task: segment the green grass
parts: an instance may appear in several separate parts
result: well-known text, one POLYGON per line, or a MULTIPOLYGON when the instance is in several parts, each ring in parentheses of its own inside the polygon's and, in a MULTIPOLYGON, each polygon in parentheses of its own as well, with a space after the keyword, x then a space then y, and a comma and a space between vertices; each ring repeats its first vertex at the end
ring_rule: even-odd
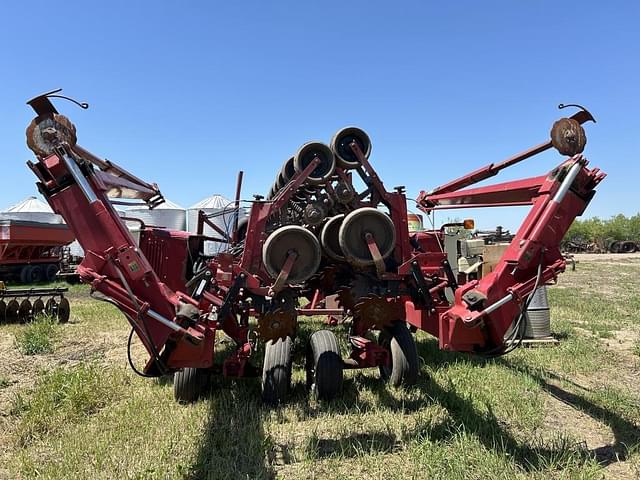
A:
POLYGON ((15 339, 16 344, 21 353, 28 355, 32 355, 52 353, 54 349, 54 343, 57 325, 57 321, 49 316, 43 315, 31 322, 16 334, 15 339))
MULTIPOLYGON (((380 383, 376 370, 346 371, 343 396, 330 404, 309 399, 304 386, 304 340, 321 325, 317 320, 302 324, 294 351, 293 388, 289 402, 277 409, 261 406, 259 377, 232 381, 216 377, 204 399, 189 406, 174 403, 170 382, 138 378, 127 369, 125 357, 126 322, 113 307, 86 298, 86 289, 74 293, 71 324, 56 327, 54 352, 51 356, 28 357, 38 362, 54 357, 58 363, 31 367, 35 383, 17 390, 7 416, 9 441, 0 460, 0 473, 8 478, 183 479, 291 479, 324 478, 557 479, 640 478, 640 399, 636 373, 640 362, 640 318, 640 263, 617 266, 580 262, 576 272, 568 272, 550 292, 553 332, 561 339, 558 347, 520 349, 502 359, 484 360, 470 355, 439 351, 436 340, 421 332, 416 337, 423 364, 419 383, 412 389, 390 388, 380 383), (77 343, 79 351, 67 349, 77 343)), ((17 335, 31 326, 0 326, 0 334, 17 335)), ((135 359, 139 365, 146 357, 138 348, 135 359)))
POLYGON ((96 364, 80 364, 71 368, 59 367, 41 374, 34 388, 24 394, 17 395, 14 399, 12 413, 18 419, 16 431, 16 443, 23 447, 41 438, 55 434, 71 425, 80 423, 103 408, 119 395, 120 385, 124 377, 96 364))

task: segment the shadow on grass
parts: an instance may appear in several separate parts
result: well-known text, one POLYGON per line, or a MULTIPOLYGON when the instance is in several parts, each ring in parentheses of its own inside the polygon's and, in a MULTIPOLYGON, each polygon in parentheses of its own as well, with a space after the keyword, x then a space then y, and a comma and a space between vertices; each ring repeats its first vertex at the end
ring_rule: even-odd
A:
POLYGON ((275 478, 275 473, 266 461, 268 451, 272 450, 263 430, 262 408, 261 400, 259 381, 254 378, 241 380, 232 385, 223 380, 215 380, 209 397, 202 401, 208 403, 207 420, 197 456, 189 474, 185 477, 190 480, 202 480, 271 479, 275 478))
MULTIPOLYGON (((339 415, 358 414, 381 407, 400 413, 415 412, 430 404, 438 404, 448 411, 449 417, 438 423, 428 421, 402 433, 400 439, 393 431, 347 432, 337 438, 321 438, 312 434, 306 441, 306 453, 314 459, 356 457, 363 454, 390 453, 407 441, 449 441, 462 433, 474 436, 485 448, 508 458, 525 471, 549 470, 595 461, 604 466, 627 459, 629 447, 640 443, 640 432, 635 425, 614 411, 607 410, 590 399, 588 391, 580 393, 571 392, 557 385, 561 379, 551 374, 531 369, 505 358, 493 360, 439 350, 435 341, 419 342, 419 351, 432 369, 440 369, 462 361, 471 368, 482 368, 486 365, 498 363, 534 380, 542 389, 568 405, 609 426, 616 437, 613 444, 590 450, 562 436, 548 441, 524 441, 515 437, 494 413, 490 404, 479 410, 469 394, 460 392, 452 381, 442 385, 424 374, 415 387, 421 394, 400 400, 394 397, 380 380, 371 376, 359 375, 345 379, 343 397, 327 403, 308 402, 306 390, 302 382, 295 383, 288 403, 300 420, 331 414, 339 416, 332 421, 340 422, 339 415), (374 402, 361 398, 360 391, 370 390, 376 398, 374 402)), ((259 379, 245 379, 232 384, 214 386, 209 398, 208 420, 197 458, 187 478, 192 479, 275 479, 275 472, 271 465, 291 463, 292 459, 287 445, 274 445, 263 429, 263 414, 265 407, 261 403, 259 379)))
POLYGON ((398 439, 393 433, 387 432, 368 432, 366 433, 355 433, 336 439, 318 438, 314 436, 308 439, 306 447, 306 452, 312 459, 339 458, 349 458, 371 453, 382 454, 393 452, 396 448, 398 444, 398 439))
POLYGON ((548 379, 506 359, 502 361, 505 365, 522 374, 527 375, 537 382, 542 389, 561 402, 588 415, 592 418, 608 426, 614 434, 614 443, 598 447, 589 451, 590 455, 601 465, 605 466, 627 459, 630 448, 640 444, 640 429, 633 423, 627 420, 620 415, 595 403, 584 395, 568 391, 557 384, 562 382, 571 384, 575 388, 589 393, 588 389, 576 383, 569 381, 550 372, 545 373, 548 379))
MULTIPOLYGON (((574 386, 585 391, 586 395, 569 391, 555 384, 561 381, 567 381, 549 372, 542 373, 518 364, 505 357, 492 360, 460 353, 447 352, 438 349, 436 342, 422 342, 419 346, 420 354, 427 358, 430 366, 435 369, 442 368, 450 364, 463 361, 475 368, 481 368, 490 363, 496 362, 534 380, 543 390, 569 406, 586 414, 610 427, 614 435, 615 440, 613 444, 589 450, 582 445, 572 445, 561 438, 553 445, 532 445, 523 444, 516 439, 503 427, 490 408, 487 413, 479 412, 469 399, 459 394, 451 381, 445 388, 429 378, 422 378, 416 388, 423 391, 448 411, 452 420, 433 427, 428 426, 424 432, 415 431, 418 436, 423 435, 433 440, 440 440, 450 437, 461 430, 471 433, 487 448, 507 454, 526 470, 535 470, 553 465, 561 465, 570 459, 581 458, 585 460, 593 459, 603 466, 620 461, 624 461, 628 455, 628 448, 640 444, 640 431, 634 424, 615 412, 604 408, 588 398, 589 391, 576 384, 574 386)), ((389 394, 380 390, 382 403, 389 403, 389 394)))

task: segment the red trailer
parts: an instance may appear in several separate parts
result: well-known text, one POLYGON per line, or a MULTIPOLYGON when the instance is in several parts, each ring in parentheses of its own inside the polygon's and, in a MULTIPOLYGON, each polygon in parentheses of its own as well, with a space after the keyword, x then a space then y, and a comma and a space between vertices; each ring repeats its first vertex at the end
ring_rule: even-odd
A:
POLYGON ((58 271, 62 254, 62 248, 74 241, 74 235, 65 224, 55 224, 31 221, 0 218, 0 279, 14 279, 26 283, 33 283, 53 279, 58 271))

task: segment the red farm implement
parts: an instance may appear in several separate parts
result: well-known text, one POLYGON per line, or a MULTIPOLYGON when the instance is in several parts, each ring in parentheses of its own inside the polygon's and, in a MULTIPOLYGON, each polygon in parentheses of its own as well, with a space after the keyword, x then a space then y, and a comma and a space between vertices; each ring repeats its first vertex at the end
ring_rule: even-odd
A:
MULTIPOLYGON (((530 204, 531 211, 491 275, 459 285, 448 262, 441 230, 409 234, 404 188, 388 191, 370 163, 371 141, 365 132, 353 126, 338 131, 329 145, 317 142, 306 143, 282 166, 266 198, 255 196, 247 222, 235 222, 231 232, 218 229, 216 239, 230 247, 212 257, 202 256, 202 242, 213 238, 184 232, 142 226, 140 239, 137 243, 111 204, 128 199, 156 206, 163 201, 157 185, 144 182, 113 163, 100 159, 77 144, 75 126, 52 106, 53 91, 29 101, 37 115, 27 129, 27 143, 38 159, 28 164, 38 178, 38 188, 56 213, 61 214, 86 253, 78 269, 81 279, 124 314, 150 355, 142 373, 154 376, 175 372, 174 391, 178 400, 191 401, 198 397, 203 377, 214 372, 216 337, 221 331, 234 341, 237 348, 221 362, 224 376, 243 376, 252 373, 257 341, 266 343, 263 365, 263 400, 274 404, 285 399, 291 383, 292 349, 298 323, 305 315, 324 314, 330 317, 327 328, 314 332, 306 346, 307 387, 319 398, 331 399, 340 393, 344 369, 378 368, 383 379, 395 385, 412 385, 420 372, 417 351, 408 325, 438 336, 441 348, 488 356, 503 355, 518 345, 523 335, 528 297, 539 285, 553 281, 566 265, 558 246, 575 217, 583 213, 604 175, 596 169, 589 169, 582 153, 586 140, 581 124, 593 117, 584 109, 553 124, 552 140, 498 164, 492 164, 418 197, 417 202, 426 213, 443 208, 530 204), (467 188, 507 167, 554 147, 566 158, 549 173, 536 177, 479 188, 467 188), (330 326, 338 317, 347 324, 349 352, 343 353, 330 326)), ((240 206, 240 180, 235 205, 240 206)))
MULTIPOLYGON (((63 248, 74 240, 73 233, 64 225, 3 218, 0 222, 0 274, 2 278, 17 280, 24 284, 30 284, 53 280, 58 272, 63 248)), ((67 289, 58 287, 52 288, 40 287, 7 289, 0 281, 0 323, 26 322, 41 314, 45 313, 63 322, 68 321, 70 312, 69 301, 63 296, 67 289)))
POLYGON ((38 222, 0 218, 0 276, 5 279, 14 279, 26 284, 53 280, 59 269, 63 247, 74 241, 74 234, 63 224, 51 224, 38 222))

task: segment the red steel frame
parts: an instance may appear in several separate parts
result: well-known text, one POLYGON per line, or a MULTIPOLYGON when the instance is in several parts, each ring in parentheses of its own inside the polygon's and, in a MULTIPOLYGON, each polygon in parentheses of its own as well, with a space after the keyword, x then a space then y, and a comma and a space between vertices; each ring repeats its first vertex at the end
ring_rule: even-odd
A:
MULTIPOLYGON (((104 171, 96 172, 87 164, 100 164, 98 158, 77 145, 72 148, 62 147, 54 154, 28 165, 40 179, 39 188, 55 212, 61 214, 85 251, 85 257, 77 269, 81 279, 110 299, 121 309, 142 341, 151 358, 145 369, 145 373, 156 374, 185 367, 208 368, 213 366, 216 329, 221 329, 238 343, 239 349, 224 364, 224 373, 230 375, 242 375, 251 350, 246 319, 254 311, 236 312, 231 294, 238 286, 260 295, 270 294, 270 280, 261 262, 261 247, 266 223, 270 216, 282 207, 318 164, 318 160, 314 160, 285 187, 272 202, 257 202, 252 209, 246 246, 241 260, 237 263, 231 255, 221 254, 209 263, 209 269, 213 272, 218 294, 204 290, 198 300, 181 291, 172 289, 160 279, 116 212, 106 194, 123 185, 122 179, 104 171), (179 313, 185 304, 197 309, 193 319, 179 313)), ((147 184, 142 184, 140 189, 147 198, 161 198, 159 191, 148 190, 147 184)), ((135 182, 127 179, 129 189, 133 192, 136 188, 135 182)), ((180 237, 178 231, 171 234, 180 237)))
MULTIPOLYGON (((313 161, 276 194, 272 201, 257 201, 251 210, 243 255, 238 261, 230 254, 217 255, 209 264, 214 287, 192 297, 181 291, 179 281, 171 288, 159 276, 132 237, 113 207, 108 193, 125 192, 154 204, 162 198, 156 186, 145 183, 113 164, 103 161, 76 145, 59 147, 54 154, 29 165, 39 179, 39 188, 55 212, 62 215, 85 251, 85 257, 78 269, 81 278, 110 299, 123 311, 151 356, 144 372, 151 374, 187 367, 210 368, 213 363, 216 330, 221 329, 237 342, 238 350, 225 362, 224 373, 241 376, 251 352, 247 317, 255 312, 236 304, 241 289, 260 295, 270 295, 284 282, 295 257, 291 257, 275 283, 269 278, 260 259, 268 219, 283 207, 320 162, 313 161)), ((402 191, 388 192, 355 142, 351 146, 360 161, 361 174, 367 181, 371 205, 386 204, 396 230, 395 261, 399 266, 395 272, 377 270, 380 281, 397 283, 420 292, 419 296, 402 293, 388 300, 404 302, 409 323, 438 337, 442 349, 466 351, 486 350, 502 345, 504 334, 517 315, 524 300, 538 283, 553 280, 566 266, 559 250, 560 241, 576 216, 583 212, 604 176, 598 169, 589 170, 583 156, 577 155, 564 162, 547 175, 485 187, 459 190, 496 174, 500 170, 549 148, 551 144, 543 144, 498 165, 491 165, 419 197, 417 202, 425 212, 440 208, 510 205, 533 205, 531 210, 494 272, 480 280, 457 286, 447 270, 446 254, 436 248, 438 231, 416 235, 419 251, 411 245, 407 225, 406 199, 402 191), (450 306, 442 294, 446 287, 455 289, 455 302, 450 306)), ((352 326, 352 353, 345 366, 355 368, 383 365, 389 361, 388 351, 364 337, 368 327, 356 323, 352 326)), ((309 308, 298 309, 300 314, 318 313, 316 296, 309 308)), ((368 241, 374 260, 379 254, 374 238, 368 241)), ((339 168, 335 169, 339 176, 348 175, 339 168)))
POLYGON ((471 351, 499 346, 503 343, 504 334, 517 316, 524 300, 533 290, 537 282, 543 284, 554 279, 565 269, 566 263, 560 252, 560 242, 575 218, 582 214, 593 195, 595 186, 606 176, 597 169, 586 169, 587 162, 582 155, 576 155, 563 163, 546 176, 480 188, 422 197, 420 201, 424 212, 439 208, 440 204, 462 208, 484 204, 492 206, 512 205, 515 197, 523 204, 533 205, 531 210, 493 272, 478 281, 471 281, 456 289, 454 305, 448 309, 440 308, 437 315, 414 309, 410 303, 407 309, 409 323, 432 332, 437 331, 433 324, 437 321, 437 330, 441 348, 459 351, 471 351), (509 184, 513 184, 515 188, 509 190, 509 184), (482 300, 476 304, 473 299, 482 300))
MULTIPOLYGON (((519 314, 525 300, 538 285, 554 280, 567 266, 560 252, 560 242, 576 217, 582 214, 595 193, 595 188, 606 175, 598 169, 588 169, 586 160, 580 153, 565 161, 546 175, 476 188, 462 189, 495 175, 501 170, 551 148, 551 141, 539 145, 496 165, 492 164, 453 181, 428 193, 422 191, 417 200, 420 209, 427 214, 436 209, 498 206, 531 205, 532 208, 493 272, 478 281, 471 281, 457 288, 453 306, 440 305, 430 310, 419 309, 410 301, 406 302, 407 321, 416 327, 430 332, 439 338, 440 347, 447 350, 466 351, 494 350, 504 344, 504 335, 519 314)), ((580 123, 595 121, 588 111, 583 110, 570 117, 580 123)), ((444 281, 436 290, 450 286, 450 282, 444 281)))

